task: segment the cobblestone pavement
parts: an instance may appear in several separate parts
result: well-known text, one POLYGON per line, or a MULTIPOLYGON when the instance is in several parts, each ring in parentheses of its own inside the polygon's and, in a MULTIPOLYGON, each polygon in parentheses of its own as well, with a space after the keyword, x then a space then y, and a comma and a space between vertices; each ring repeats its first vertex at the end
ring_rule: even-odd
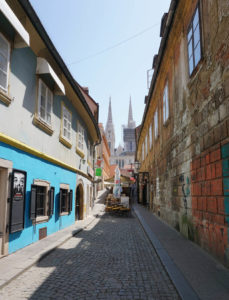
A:
POLYGON ((138 222, 134 217, 118 217, 105 215, 98 219, 85 230, 73 237, 42 260, 36 265, 32 267, 25 272, 0 291, 0 300, 14 299, 109 299, 180 299, 173 285, 151 245, 138 222))

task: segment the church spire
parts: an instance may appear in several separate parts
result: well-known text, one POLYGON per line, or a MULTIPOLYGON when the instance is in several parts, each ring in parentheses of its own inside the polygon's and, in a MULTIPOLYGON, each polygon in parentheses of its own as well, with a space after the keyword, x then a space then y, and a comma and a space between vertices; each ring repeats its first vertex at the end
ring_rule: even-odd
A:
POLYGON ((107 123, 110 122, 108 123, 113 123, 112 116, 111 100, 111 96, 109 99, 109 103, 108 116, 107 123))
POLYGON ((109 101, 108 116, 106 126, 105 132, 108 143, 108 145, 112 156, 114 154, 115 142, 115 135, 113 122, 112 117, 111 99, 111 97, 110 96, 109 101))
POLYGON ((132 108, 131 99, 131 95, 130 97, 129 107, 128 122, 128 128, 131 128, 133 123, 133 117, 132 108))

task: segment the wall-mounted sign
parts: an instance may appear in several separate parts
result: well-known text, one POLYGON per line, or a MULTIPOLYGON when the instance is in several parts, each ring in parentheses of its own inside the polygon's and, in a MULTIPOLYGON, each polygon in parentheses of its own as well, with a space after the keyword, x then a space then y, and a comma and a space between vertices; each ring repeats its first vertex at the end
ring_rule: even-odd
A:
POLYGON ((88 165, 87 170, 88 175, 91 175, 89 176, 94 177, 94 170, 89 166, 88 165))
POLYGON ((11 192, 11 196, 10 217, 10 231, 11 233, 15 232, 20 231, 24 228, 24 214, 25 200, 26 178, 26 173, 25 171, 17 170, 14 169, 12 173, 11 192))

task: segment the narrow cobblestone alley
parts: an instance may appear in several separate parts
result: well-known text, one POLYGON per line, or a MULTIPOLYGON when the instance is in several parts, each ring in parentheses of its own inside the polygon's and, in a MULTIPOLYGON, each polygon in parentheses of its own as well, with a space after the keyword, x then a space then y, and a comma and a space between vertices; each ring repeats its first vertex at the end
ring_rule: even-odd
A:
POLYGON ((105 214, 97 219, 83 231, 63 244, 37 264, 32 267, 5 287, 0 292, 0 299, 8 300, 9 299, 179 299, 177 292, 145 234, 143 230, 135 217, 116 217, 105 214))

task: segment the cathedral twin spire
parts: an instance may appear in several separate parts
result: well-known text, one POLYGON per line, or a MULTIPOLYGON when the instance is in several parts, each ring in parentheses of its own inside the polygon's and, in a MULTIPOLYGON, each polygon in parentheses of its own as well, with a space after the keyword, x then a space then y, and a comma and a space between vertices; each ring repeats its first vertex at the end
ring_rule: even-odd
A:
MULTIPOLYGON (((111 155, 114 155, 115 143, 115 134, 113 122, 112 113, 111 101, 111 97, 110 96, 109 101, 108 116, 105 130, 106 136, 111 153, 111 155)), ((128 123, 127 127, 132 129, 136 127, 135 122, 133 119, 131 96, 130 99, 129 104, 128 123)))

